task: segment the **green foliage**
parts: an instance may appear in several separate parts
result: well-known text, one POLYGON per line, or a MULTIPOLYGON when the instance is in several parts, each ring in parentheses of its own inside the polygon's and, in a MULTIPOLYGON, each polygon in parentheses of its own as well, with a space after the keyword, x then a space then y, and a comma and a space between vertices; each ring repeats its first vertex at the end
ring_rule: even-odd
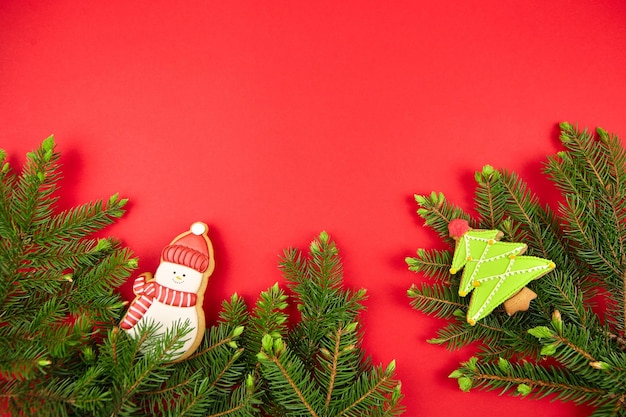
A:
POLYGON ((394 416, 402 413, 400 385, 393 377, 395 362, 385 368, 373 366, 362 351, 358 320, 366 292, 344 290, 338 249, 325 232, 312 242, 308 257, 296 250, 286 250, 281 266, 301 317, 288 317, 288 294, 276 284, 261 294, 251 310, 237 293, 222 304, 218 322, 207 328, 202 343, 194 354, 180 362, 168 362, 168 353, 179 348, 189 330, 183 326, 168 330, 162 337, 152 337, 158 329, 153 325, 143 325, 134 340, 118 327, 126 305, 114 289, 126 281, 138 264, 130 251, 113 238, 94 237, 123 214, 126 201, 115 194, 105 202, 90 203, 58 213, 55 208, 60 156, 51 137, 29 155, 19 176, 4 161, 7 155, 0 150, 0 405, 12 415, 63 416, 134 416, 138 415, 232 417, 277 416, 394 416))
POLYGON ((121 217, 126 201, 115 195, 105 203, 90 203, 58 213, 55 209, 57 183, 60 177, 59 154, 55 149, 54 139, 50 137, 36 150, 29 153, 21 173, 15 173, 5 160, 5 153, 1 152, 3 168, 0 177, 0 309, 2 316, 0 327, 0 382, 2 397, 12 411, 30 405, 22 412, 43 415, 67 415, 70 407, 88 408, 94 398, 107 399, 108 393, 93 385, 99 374, 86 363, 86 357, 109 327, 116 322, 124 304, 113 289, 125 281, 136 264, 131 252, 113 238, 93 238, 94 234, 121 217))
POLYGON ((175 351, 184 339, 188 329, 176 328, 156 340, 150 337, 156 329, 152 327, 140 329, 138 338, 133 340, 115 326, 110 332, 102 347, 99 361, 95 366, 103 375, 102 384, 109 389, 110 400, 98 404, 98 415, 116 416, 135 415, 207 416, 259 416, 260 394, 253 378, 247 372, 247 364, 243 356, 244 348, 239 346, 244 329, 236 320, 242 318, 240 314, 246 307, 241 297, 233 296, 230 301, 223 303, 220 321, 206 330, 205 336, 199 348, 192 356, 181 362, 168 362, 168 352, 175 351), (225 321, 224 316, 231 320, 225 321))
POLYGON ((93 236, 122 215, 126 200, 114 195, 105 202, 93 202, 58 213, 55 208, 60 156, 51 137, 44 141, 39 149, 29 154, 20 174, 15 174, 4 161, 5 153, 1 152, 3 166, 0 185, 0 297, 2 316, 0 327, 0 400, 12 415, 62 416, 171 415, 179 416, 220 415, 241 416, 258 415, 258 395, 254 380, 249 380, 242 350, 238 345, 248 313, 244 302, 236 296, 223 305, 220 322, 208 329, 198 353, 183 363, 167 363, 167 352, 181 343, 188 329, 174 329, 156 344, 150 341, 155 328, 144 328, 136 341, 117 328, 125 303, 114 290, 126 280, 138 264, 130 251, 114 239, 93 236))
POLYGON ((556 399, 595 406, 594 416, 626 416, 626 342, 625 338, 626 252, 626 152, 618 138, 598 128, 596 136, 564 122, 561 126, 561 141, 566 149, 548 158, 544 171, 563 195, 557 214, 541 202, 517 174, 487 166, 475 175, 477 183, 475 198, 476 218, 472 218, 451 204, 440 194, 433 193, 429 196, 415 196, 420 208, 418 212, 425 222, 447 240, 447 223, 454 218, 466 218, 474 228, 503 230, 504 240, 528 243, 528 254, 554 260, 558 269, 528 285, 538 294, 529 311, 509 317, 499 308, 473 327, 463 321, 467 310, 467 300, 458 296, 458 280, 444 273, 451 265, 453 247, 447 251, 418 250, 417 257, 406 259, 410 269, 436 281, 411 286, 408 293, 413 307, 428 314, 448 319, 449 323, 430 341, 455 349, 480 341, 479 352, 450 375, 464 392, 477 388, 526 397, 556 399), (607 308, 593 310, 594 301, 607 308), (545 357, 551 357, 553 366, 546 365, 545 357))
MULTIPOLYGON (((387 367, 373 366, 360 347, 361 339, 358 322, 358 313, 362 311, 365 298, 365 290, 350 291, 343 288, 342 277, 343 273, 337 247, 326 233, 322 232, 310 245, 308 256, 295 249, 286 250, 281 263, 281 269, 294 296, 300 319, 290 330, 281 326, 286 315, 279 315, 275 326, 268 326, 273 331, 262 333, 262 326, 253 325, 254 332, 261 341, 257 356, 260 373, 267 395, 265 414, 275 416, 308 416, 319 417, 342 416, 393 416, 402 414, 400 383, 394 379, 395 362, 390 363, 387 367)), ((262 295, 251 320, 255 322, 260 318, 283 311, 286 306, 284 295, 274 285, 266 295, 262 295), (267 298, 267 294, 274 294, 273 298, 267 298)))

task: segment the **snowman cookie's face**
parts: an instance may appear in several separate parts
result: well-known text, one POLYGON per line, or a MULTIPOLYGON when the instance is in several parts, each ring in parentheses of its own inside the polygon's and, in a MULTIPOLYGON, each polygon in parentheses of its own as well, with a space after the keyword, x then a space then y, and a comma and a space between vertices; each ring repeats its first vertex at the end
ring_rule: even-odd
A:
POLYGON ((155 281, 162 286, 181 291, 196 293, 199 289, 203 278, 203 274, 191 268, 184 266, 168 262, 161 262, 154 275, 155 281))

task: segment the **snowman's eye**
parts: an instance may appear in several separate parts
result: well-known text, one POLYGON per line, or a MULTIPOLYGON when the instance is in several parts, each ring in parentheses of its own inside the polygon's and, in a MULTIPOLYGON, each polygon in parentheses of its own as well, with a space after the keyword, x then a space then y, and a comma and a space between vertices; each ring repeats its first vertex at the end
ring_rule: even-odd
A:
POLYGON ((174 276, 176 273, 176 271, 173 271, 174 276))
POLYGON ((186 274, 182 274, 183 277, 186 277, 186 274))

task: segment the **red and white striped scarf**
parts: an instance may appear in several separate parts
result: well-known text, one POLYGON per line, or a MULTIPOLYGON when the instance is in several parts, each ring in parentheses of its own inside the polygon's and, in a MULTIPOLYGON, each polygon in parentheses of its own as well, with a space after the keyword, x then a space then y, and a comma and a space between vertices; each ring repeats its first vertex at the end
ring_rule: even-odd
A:
POLYGON ((167 305, 179 307, 190 307, 196 305, 197 297, 196 293, 185 292, 172 289, 161 285, 153 281, 146 282, 146 275, 140 275, 135 281, 133 287, 134 294, 139 295, 131 304, 120 326, 123 330, 129 330, 142 318, 155 299, 160 302, 167 305))

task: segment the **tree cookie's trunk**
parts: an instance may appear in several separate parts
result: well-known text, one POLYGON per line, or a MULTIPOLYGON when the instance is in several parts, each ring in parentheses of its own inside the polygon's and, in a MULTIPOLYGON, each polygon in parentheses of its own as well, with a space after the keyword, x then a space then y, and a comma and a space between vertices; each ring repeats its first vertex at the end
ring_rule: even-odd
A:
POLYGON ((537 297, 537 294, 531 290, 527 287, 524 287, 518 292, 510 298, 503 303, 506 313, 510 316, 519 311, 527 311, 530 306, 530 302, 537 297))

